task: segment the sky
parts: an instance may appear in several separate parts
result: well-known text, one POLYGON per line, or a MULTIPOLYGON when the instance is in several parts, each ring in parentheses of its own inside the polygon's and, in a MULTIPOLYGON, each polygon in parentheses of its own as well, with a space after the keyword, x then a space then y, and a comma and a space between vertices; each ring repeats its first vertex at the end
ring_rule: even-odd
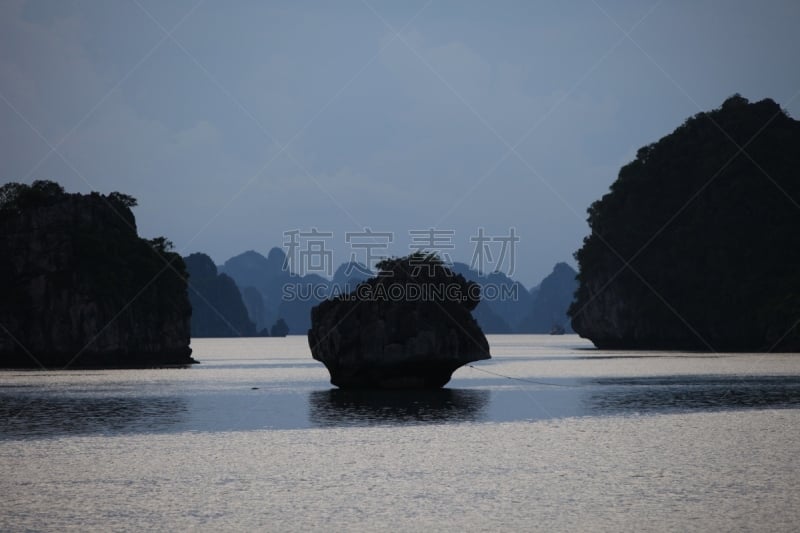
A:
POLYGON ((587 234, 586 208, 608 191, 621 166, 633 159, 638 148, 658 140, 696 113, 718 107, 735 92, 753 101, 771 97, 796 118, 800 117, 800 1, 700 1, 390 1, 367 0, 312 2, 181 0, 34 1, 4 0, 0 2, 0 183, 53 178, 70 192, 123 191, 139 199, 136 214, 140 236, 168 236, 182 255, 202 250, 219 264, 248 249, 262 252, 295 241, 294 251, 322 251, 305 271, 325 270, 351 258, 364 262, 367 255, 403 255, 422 245, 451 259, 502 271, 530 286, 537 284, 561 260, 576 266, 572 255, 587 234), (359 238, 366 228, 392 237, 359 238))

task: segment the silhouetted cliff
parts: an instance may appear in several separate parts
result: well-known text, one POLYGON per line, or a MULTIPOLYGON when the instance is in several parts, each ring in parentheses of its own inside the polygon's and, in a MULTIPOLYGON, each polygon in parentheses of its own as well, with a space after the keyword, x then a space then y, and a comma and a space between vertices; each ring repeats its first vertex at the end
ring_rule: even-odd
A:
POLYGON ((269 326, 266 317, 266 308, 261 293, 254 287, 248 286, 246 287, 240 287, 241 296, 251 321, 255 324, 255 328, 259 333, 269 326))
POLYGON ((468 265, 456 262, 452 266, 453 271, 462 275, 468 280, 480 285, 483 297, 472 314, 486 334, 498 334, 517 333, 522 320, 529 311, 532 304, 532 299, 528 290, 519 282, 512 279, 502 272, 494 272, 486 274, 470 269, 468 265))
POLYGON ((257 290, 261 296, 261 306, 258 315, 250 314, 251 319, 255 322, 258 318, 259 326, 269 328, 279 317, 279 310, 282 300, 282 286, 289 281, 290 273, 284 268, 286 264, 286 256, 281 248, 272 248, 266 257, 255 251, 248 251, 228 259, 220 269, 220 272, 229 275, 240 288, 251 287, 257 290))
POLYGON ((290 333, 297 334, 308 330, 311 324, 310 319, 311 308, 330 295, 343 293, 353 289, 358 283, 366 279, 368 270, 364 266, 357 263, 341 265, 336 271, 331 281, 315 274, 298 275, 289 271, 286 253, 280 248, 275 247, 271 249, 266 257, 254 251, 245 252, 229 259, 220 270, 231 277, 241 289, 251 287, 257 290, 261 296, 260 306, 253 294, 248 295, 246 302, 251 319, 261 328, 276 324, 278 319, 283 319, 290 333))
POLYGON ((591 233, 575 256, 580 264, 579 288, 570 312, 574 329, 603 348, 652 348, 753 351, 758 350, 800 351, 800 268, 800 122, 793 120, 771 99, 750 103, 739 95, 727 99, 719 109, 696 115, 658 142, 639 149, 635 160, 622 168, 609 193, 588 208, 591 233))
POLYGON ((192 308, 191 337, 238 337, 256 335, 255 326, 250 319, 238 287, 232 278, 225 274, 218 274, 216 266, 208 255, 195 253, 184 258, 189 276, 189 297, 192 308))
POLYGON ((68 194, 55 182, 39 181, 30 186, 11 182, 0 188, 0 367, 87 367, 144 366, 194 363, 189 346, 190 308, 186 288, 184 263, 178 255, 169 251, 170 244, 164 237, 149 241, 138 237, 134 217, 130 209, 136 200, 124 194, 68 194))
POLYGON ((576 280, 576 272, 567 264, 562 262, 556 264, 552 272, 540 284, 532 297, 532 303, 529 313, 520 323, 517 332, 522 333, 534 333, 538 334, 549 333, 562 327, 565 333, 573 333, 567 312, 573 300, 578 284, 576 280))

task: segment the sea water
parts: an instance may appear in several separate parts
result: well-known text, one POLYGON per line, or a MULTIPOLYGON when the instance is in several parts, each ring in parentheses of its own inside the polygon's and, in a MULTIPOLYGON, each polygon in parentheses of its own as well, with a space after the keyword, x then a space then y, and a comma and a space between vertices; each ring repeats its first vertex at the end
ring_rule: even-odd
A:
POLYGON ((192 346, 200 365, 182 369, 124 370, 0 371, 0 530, 165 530, 442 531, 597 530, 795 530, 800 520, 800 355, 601 351, 575 336, 489 336, 493 359, 459 369, 445 389, 434 391, 343 391, 330 386, 326 368, 312 359, 305 338, 195 339, 192 346))

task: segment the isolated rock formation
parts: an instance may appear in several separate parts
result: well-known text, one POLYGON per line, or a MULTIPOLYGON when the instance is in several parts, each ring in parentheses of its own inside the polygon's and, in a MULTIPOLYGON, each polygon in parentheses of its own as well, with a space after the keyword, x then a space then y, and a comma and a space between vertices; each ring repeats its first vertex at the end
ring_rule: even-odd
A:
POLYGON ((800 122, 789 117, 772 99, 751 103, 737 95, 727 99, 719 109, 694 116, 668 136, 639 150, 635 160, 622 168, 609 193, 589 208, 590 235, 576 254, 580 269, 576 299, 569 311, 574 330, 601 348, 691 349, 729 351, 800 351, 800 169, 800 122))
POLYGON ((444 386, 458 367, 471 362, 490 358, 488 342, 471 313, 480 301, 480 286, 452 272, 433 256, 414 254, 404 258, 386 260, 378 264, 379 274, 358 285, 352 293, 324 301, 311 310, 312 326, 307 335, 313 358, 325 364, 331 374, 331 383, 342 388, 436 388, 444 386))
POLYGON ((130 209, 136 200, 124 194, 68 194, 55 182, 39 181, 30 186, 11 182, 0 188, 0 355, 0 367, 135 367, 194 363, 189 346, 191 308, 187 296, 185 265, 179 255, 169 252, 170 243, 162 237, 149 241, 138 237, 134 217, 130 209))

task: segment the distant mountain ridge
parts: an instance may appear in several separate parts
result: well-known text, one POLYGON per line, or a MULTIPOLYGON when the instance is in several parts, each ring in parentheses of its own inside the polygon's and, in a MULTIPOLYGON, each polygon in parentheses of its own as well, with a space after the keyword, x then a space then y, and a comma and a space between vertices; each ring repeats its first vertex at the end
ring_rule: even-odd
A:
POLYGON ((555 329, 562 328, 565 333, 574 333, 567 312, 573 300, 578 284, 576 277, 577 273, 568 264, 561 262, 555 265, 553 271, 541 282, 536 291, 532 296, 533 304, 529 312, 519 324, 519 333, 549 333, 555 329))
POLYGON ((368 278, 364 273, 365 267, 357 263, 344 263, 335 271, 332 281, 315 274, 299 275, 289 271, 286 253, 281 248, 273 247, 266 257, 259 253, 251 250, 228 259, 219 270, 232 278, 243 293, 249 294, 245 301, 251 318, 260 329, 283 318, 291 334, 305 334, 311 325, 310 314, 313 307, 336 291, 341 292, 354 289, 360 282, 368 278), (260 303, 253 290, 261 297, 260 303))
POLYGON ((192 337, 235 337, 254 336, 256 332, 255 326, 250 318, 239 290, 233 279, 223 273, 219 274, 216 267, 210 257, 201 253, 195 253, 183 258, 188 272, 189 298, 192 308, 191 331, 192 337))
MULTIPOLYGON (((281 248, 273 247, 266 256, 252 250, 232 257, 217 269, 221 273, 231 277, 239 289, 250 319, 259 331, 280 319, 285 320, 291 334, 304 334, 310 326, 310 309, 329 296, 354 290, 359 283, 369 278, 368 269, 359 263, 348 262, 339 265, 330 281, 316 274, 298 275, 288 271, 287 256, 281 248)), ((565 263, 558 263, 552 272, 536 288, 529 290, 521 283, 500 272, 483 275, 463 263, 454 263, 451 270, 482 286, 482 301, 472 312, 484 332, 489 334, 526 333, 548 333, 556 326, 563 327, 568 332, 572 332, 566 313, 577 285, 575 270, 565 263)))

